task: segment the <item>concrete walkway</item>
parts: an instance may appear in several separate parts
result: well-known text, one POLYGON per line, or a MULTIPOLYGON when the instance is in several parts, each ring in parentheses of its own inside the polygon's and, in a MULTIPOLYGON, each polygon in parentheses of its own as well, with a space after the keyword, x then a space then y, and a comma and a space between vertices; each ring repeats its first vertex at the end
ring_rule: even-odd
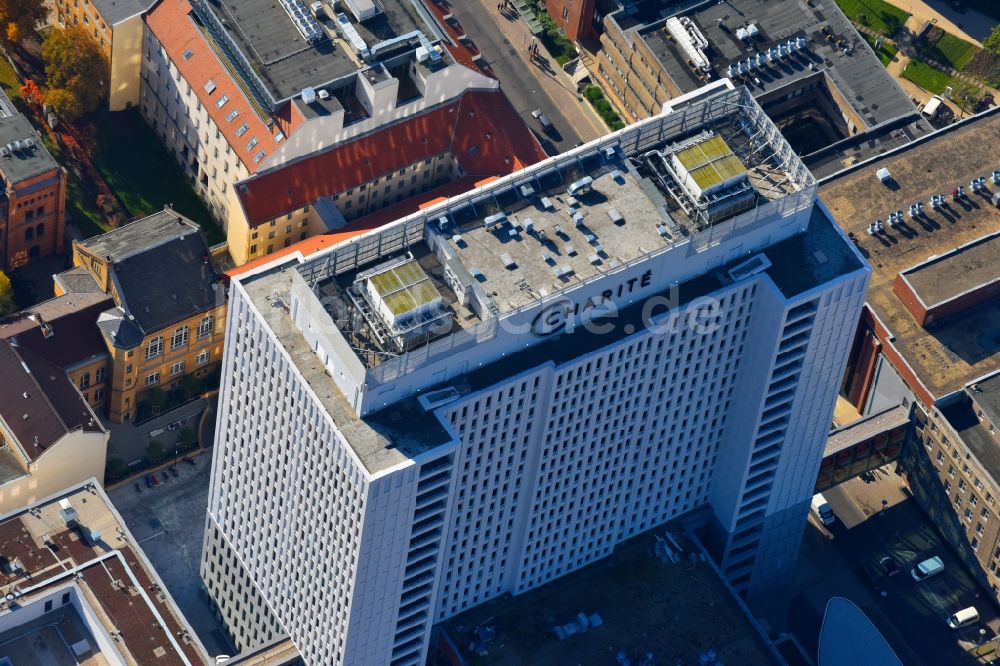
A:
MULTIPOLYGON (((539 44, 538 57, 533 61, 528 58, 528 49, 532 42, 532 36, 526 24, 514 11, 500 12, 493 0, 469 0, 453 5, 454 14, 467 28, 478 27, 481 34, 470 35, 484 53, 488 56, 505 92, 517 107, 522 93, 528 93, 526 101, 544 109, 546 105, 538 104, 536 90, 519 90, 524 87, 511 70, 516 69, 530 78, 552 102, 557 114, 565 118, 569 127, 555 127, 560 133, 569 134, 568 130, 585 142, 608 133, 608 129, 586 101, 578 96, 574 82, 548 54, 543 46, 539 44), (502 37, 506 47, 489 48, 490 41, 498 41, 495 36, 485 34, 491 28, 502 37), (488 17, 490 25, 484 25, 485 21, 470 21, 471 16, 488 17)), ((527 120, 533 129, 538 125, 530 116, 527 120)), ((562 150, 573 147, 556 142, 562 150)))
POLYGON ((886 0, 891 4, 912 14, 904 26, 917 35, 926 23, 931 23, 948 33, 982 47, 981 41, 973 36, 970 32, 985 38, 996 23, 988 17, 972 10, 967 9, 961 14, 952 9, 944 2, 930 2, 923 0, 886 0), (965 30, 969 26, 969 32, 965 30))

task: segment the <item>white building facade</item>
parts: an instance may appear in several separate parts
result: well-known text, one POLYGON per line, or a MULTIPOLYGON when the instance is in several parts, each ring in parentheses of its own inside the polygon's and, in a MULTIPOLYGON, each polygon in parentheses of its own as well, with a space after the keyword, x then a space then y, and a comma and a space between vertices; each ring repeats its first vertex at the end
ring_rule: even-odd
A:
POLYGON ((724 84, 676 102, 660 115, 312 257, 288 259, 233 280, 202 575, 239 647, 245 649, 287 632, 309 664, 423 664, 432 624, 505 593, 519 594, 613 553, 616 544, 674 518, 692 516, 736 590, 753 595, 785 580, 798 548, 844 362, 866 289, 869 268, 815 199, 815 182, 747 92, 724 84), (449 289, 460 326, 425 346, 396 355, 357 352, 373 331, 349 324, 329 301, 350 298, 345 276, 400 252, 410 252, 449 289), (657 172, 650 157, 707 134, 723 135, 747 166, 759 205, 722 223, 699 227, 687 200, 669 203, 669 174, 657 172), (591 255, 559 242, 556 274, 573 278, 552 283, 550 266, 530 267, 543 225, 591 255), (784 174, 785 190, 777 193, 754 178, 765 171, 784 174), (507 214, 506 226, 498 231, 485 213, 495 201, 507 214), (582 173, 593 175, 593 190, 568 198, 582 173), (503 254, 507 273, 487 262, 503 254), (525 201, 507 206, 511 189, 525 201))

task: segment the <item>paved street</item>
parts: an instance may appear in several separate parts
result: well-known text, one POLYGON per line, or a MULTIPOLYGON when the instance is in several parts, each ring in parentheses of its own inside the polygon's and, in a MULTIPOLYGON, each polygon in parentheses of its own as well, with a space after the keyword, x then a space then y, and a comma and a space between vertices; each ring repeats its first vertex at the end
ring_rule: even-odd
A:
MULTIPOLYGON (((131 424, 111 424, 102 416, 102 422, 111 432, 108 448, 108 457, 118 457, 131 467, 141 465, 147 444, 154 439, 162 444, 166 452, 171 453, 182 429, 187 428, 198 429, 200 415, 206 408, 206 400, 198 399, 177 408, 137 427, 131 424), (168 429, 167 425, 180 424, 173 430, 168 429)), ((211 446, 212 442, 201 442, 206 446, 211 446)))
POLYGON ((208 498, 211 451, 197 458, 197 464, 180 463, 176 466, 179 476, 175 478, 159 471, 160 486, 149 490, 140 480, 141 491, 137 491, 133 482, 109 492, 110 498, 180 608, 211 655, 234 654, 221 625, 215 618, 202 591, 199 566, 208 498))
POLYGON ((451 4, 451 9, 454 15, 486 60, 501 83, 501 88, 538 138, 546 152, 553 155, 571 148, 578 142, 591 140, 608 132, 601 122, 578 97, 571 81, 540 45, 540 58, 546 66, 529 63, 526 51, 531 39, 526 26, 512 11, 503 16, 497 11, 496 3, 489 0, 467 0, 451 4), (540 108, 554 125, 555 132, 543 133, 537 120, 531 116, 531 111, 540 108))
POLYGON ((988 641, 1000 631, 1000 615, 971 579, 913 500, 900 490, 900 479, 891 472, 891 466, 878 471, 870 484, 856 478, 824 493, 839 519, 828 531, 811 517, 806 529, 795 584, 784 596, 778 595, 757 609, 777 631, 792 631, 811 653, 815 653, 822 615, 829 597, 842 596, 854 601, 880 629, 904 664, 916 666, 983 664, 989 660, 979 660, 965 653, 978 642, 980 628, 985 628, 988 641), (888 555, 894 557, 902 570, 896 576, 883 576, 874 586, 864 578, 861 568, 865 562, 888 555), (945 572, 920 583, 914 582, 908 571, 921 561, 938 554, 945 562, 945 572), (954 612, 974 604, 983 620, 978 624, 956 632, 948 628, 944 620, 954 612), (888 502, 883 514, 881 500, 888 502))

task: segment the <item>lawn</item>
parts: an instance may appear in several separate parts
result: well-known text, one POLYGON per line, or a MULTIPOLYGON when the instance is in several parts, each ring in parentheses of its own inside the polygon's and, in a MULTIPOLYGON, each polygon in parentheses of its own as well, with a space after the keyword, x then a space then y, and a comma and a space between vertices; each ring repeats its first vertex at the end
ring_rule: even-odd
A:
POLYGON ((874 31, 890 37, 894 36, 910 16, 909 13, 882 0, 836 0, 836 3, 849 19, 874 31))
POLYGON ((929 49, 929 56, 942 63, 949 65, 956 70, 960 70, 973 59, 979 49, 974 45, 950 34, 946 33, 929 49))
POLYGON ((928 65, 918 61, 910 61, 904 70, 902 76, 924 89, 935 94, 941 94, 947 86, 951 84, 952 79, 950 75, 928 65))
POLYGON ((868 33, 861 33, 865 40, 869 44, 884 66, 887 66, 894 58, 899 50, 891 43, 884 39, 880 48, 876 48, 876 38, 868 33))
POLYGON ((177 163, 162 145, 159 139, 142 119, 137 109, 97 115, 93 119, 97 149, 91 157, 95 166, 121 201, 129 218, 147 215, 163 209, 166 204, 171 204, 179 212, 201 225, 211 245, 225 240, 224 235, 185 177, 177 163))
POLYGON ((20 98, 20 94, 19 90, 20 84, 13 69, 8 61, 4 57, 0 56, 0 86, 8 97, 15 101, 20 98))

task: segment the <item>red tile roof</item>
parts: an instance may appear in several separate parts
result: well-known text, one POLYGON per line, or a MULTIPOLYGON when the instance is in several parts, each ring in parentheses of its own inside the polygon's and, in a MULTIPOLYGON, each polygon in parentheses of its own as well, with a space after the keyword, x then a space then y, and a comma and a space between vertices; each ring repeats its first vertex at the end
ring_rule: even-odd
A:
POLYGON ((483 176, 506 174, 546 158, 540 145, 501 91, 467 91, 460 99, 395 123, 329 149, 251 177, 236 186, 238 195, 251 228, 312 203, 319 197, 341 193, 401 168, 447 152, 452 153, 468 175, 483 176))
POLYGON ((225 274, 226 280, 298 251, 306 257, 318 251, 377 228, 448 198, 466 192, 482 182, 473 177, 465 177, 450 182, 358 219, 341 230, 312 237, 291 245, 232 269, 225 274))
POLYGON ((450 43, 442 42, 456 62, 476 71, 479 71, 491 77, 496 78, 488 64, 480 67, 475 58, 481 53, 472 41, 467 38, 464 40, 458 39, 466 34, 464 30, 453 17, 451 22, 444 20, 445 16, 451 14, 451 3, 446 0, 424 0, 424 5, 434 17, 437 23, 450 37, 450 43))
POLYGON ((250 105, 242 90, 198 28, 191 13, 192 9, 188 0, 161 0, 146 16, 146 22, 150 30, 170 55, 172 62, 197 96, 208 113, 248 170, 253 172, 276 147, 272 132, 250 105), (266 157, 255 163, 253 156, 263 149, 266 157), (245 123, 250 127, 238 137, 237 130, 245 123), (210 93, 205 88, 210 79, 216 86, 210 93), (245 148, 255 136, 258 142, 249 150, 245 148), (224 95, 229 99, 221 108, 217 105, 224 95), (228 117, 234 109, 240 114, 230 121, 228 117), (182 55, 189 50, 193 54, 187 58, 182 55))

